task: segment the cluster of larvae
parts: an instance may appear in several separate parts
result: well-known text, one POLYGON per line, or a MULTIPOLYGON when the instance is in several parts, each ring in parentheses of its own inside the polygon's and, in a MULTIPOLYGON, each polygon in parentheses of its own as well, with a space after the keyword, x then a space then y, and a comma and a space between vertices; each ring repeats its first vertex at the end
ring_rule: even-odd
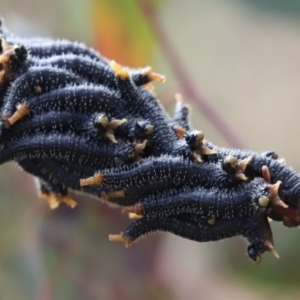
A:
POLYGON ((151 68, 129 69, 105 58, 83 44, 68 41, 37 38, 19 38, 0 27, 0 103, 1 107, 0 140, 0 165, 13 160, 37 179, 41 196, 47 200, 52 210, 62 203, 74 207, 77 203, 67 194, 70 189, 92 195, 101 200, 121 206, 123 212, 137 219, 119 234, 109 236, 110 241, 121 241, 127 246, 149 232, 162 231, 200 242, 218 240, 234 236, 243 236, 249 243, 247 251, 250 258, 258 264, 262 255, 266 250, 279 257, 275 249, 269 219, 282 222, 287 227, 299 226, 300 176, 284 164, 272 150, 260 154, 250 151, 220 148, 205 140, 202 132, 191 128, 188 120, 189 108, 178 94, 173 118, 167 115, 156 98, 152 89, 151 81, 164 82, 164 76, 154 73, 151 68))

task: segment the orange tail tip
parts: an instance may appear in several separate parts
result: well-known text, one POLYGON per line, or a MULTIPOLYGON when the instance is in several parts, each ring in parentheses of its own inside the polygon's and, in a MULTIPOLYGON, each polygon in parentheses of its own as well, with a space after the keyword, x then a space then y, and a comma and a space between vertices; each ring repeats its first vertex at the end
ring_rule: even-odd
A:
POLYGON ((238 162, 238 166, 240 170, 244 172, 246 169, 249 162, 251 161, 252 157, 253 156, 250 156, 238 162))
POLYGON ((278 196, 279 189, 281 184, 282 184, 282 181, 277 181, 277 182, 269 187, 269 190, 270 194, 273 199, 271 199, 275 202, 278 202, 279 199, 281 201, 279 197, 278 196))
POLYGON ((104 201, 108 202, 110 200, 108 194, 102 191, 100 195, 100 196, 102 199, 104 201))
POLYGON ((9 124, 12 125, 17 122, 17 121, 21 119, 28 114, 29 110, 28 106, 24 103, 21 103, 17 105, 17 111, 9 118, 8 119, 9 124))
POLYGON ((202 146, 200 150, 201 155, 210 155, 217 154, 218 152, 214 150, 212 150, 205 146, 202 146))
POLYGON ((274 206, 283 207, 281 208, 287 209, 289 206, 285 203, 278 197, 276 197, 272 199, 272 202, 274 206))
POLYGON ((178 104, 182 105, 184 102, 182 94, 178 93, 175 94, 175 99, 177 103, 178 104))
POLYGON ((152 67, 147 67, 143 69, 142 74, 144 76, 148 78, 148 80, 153 81, 161 82, 161 83, 165 82, 166 79, 165 76, 157 73, 153 72, 152 67))
POLYGON ((276 250, 272 242, 268 240, 267 239, 264 243, 264 247, 266 251, 268 251, 274 255, 274 258, 275 256, 278 260, 280 257, 280 256, 276 250))
POLYGON ((105 138, 111 141, 112 143, 117 144, 118 142, 115 137, 113 132, 106 132, 105 134, 105 138))
POLYGON ((73 209, 74 208, 77 206, 77 202, 70 197, 68 196, 57 196, 57 197, 59 201, 64 203, 68 206, 73 209))
POLYGON ((141 143, 134 143, 134 149, 136 154, 138 154, 142 153, 146 146, 148 142, 148 140, 146 139, 141 143))
POLYGON ((282 183, 282 181, 278 181, 270 187, 271 192, 275 195, 277 196, 278 195, 278 191, 280 186, 282 183))
POLYGON ((102 191, 100 195, 100 197, 101 197, 103 201, 109 202, 112 199, 117 198, 121 198, 125 197, 125 193, 124 190, 120 190, 118 191, 112 191, 107 193, 102 191))
POLYGON ((80 186, 98 185, 101 185, 103 182, 103 174, 99 173, 97 173, 93 176, 88 178, 82 179, 80 179, 80 186))
POLYGON ((109 237, 109 241, 118 242, 124 242, 125 239, 124 238, 122 234, 110 234, 109 237))
POLYGON ((123 67, 120 64, 116 63, 113 59, 110 63, 110 66, 113 70, 115 74, 115 76, 121 78, 119 79, 125 80, 129 78, 129 73, 127 69, 123 67))
POLYGON ((133 213, 140 216, 144 215, 144 205, 140 203, 132 206, 126 206, 122 208, 122 213, 133 213))
POLYGON ((129 213, 128 215, 129 219, 133 220, 137 220, 143 218, 143 216, 135 214, 136 213, 129 213))
POLYGON ((244 173, 240 172, 239 172, 237 173, 236 173, 235 177, 238 179, 242 181, 247 181, 248 179, 244 173))
POLYGON ((121 119, 123 120, 116 119, 114 119, 108 124, 106 133, 105 134, 105 138, 106 138, 112 142, 116 144, 118 142, 115 137, 114 134, 114 130, 121 125, 127 122, 127 119, 121 119))
POLYGON ((266 166, 263 166, 262 169, 262 173, 263 179, 269 183, 271 183, 271 176, 269 170, 270 169, 266 166))
POLYGON ((125 197, 125 192, 124 190, 120 190, 118 191, 112 191, 108 193, 107 194, 107 195, 109 199, 116 198, 121 198, 125 197))
POLYGON ((41 198, 45 199, 48 203, 50 209, 53 210, 58 208, 60 203, 54 195, 52 194, 41 193, 40 196, 41 198))
POLYGON ((274 206, 281 207, 285 209, 287 209, 289 206, 281 200, 279 196, 278 197, 279 188, 282 183, 281 181, 277 181, 277 182, 269 187, 270 199, 273 205, 274 206))
POLYGON ((156 81, 162 83, 164 83, 166 81, 166 77, 165 76, 154 72, 151 72, 147 75, 148 77, 151 81, 156 81))
POLYGON ((109 241, 116 242, 121 242, 127 247, 131 245, 132 244, 132 240, 131 239, 127 239, 123 236, 122 232, 121 234, 115 234, 117 235, 111 234, 109 236, 109 241))
POLYGON ((178 140, 183 138, 185 133, 187 132, 182 127, 178 125, 174 125, 173 128, 175 132, 175 134, 178 140))
POLYGON ((108 129, 113 131, 118 127, 123 124, 127 122, 127 119, 123 118, 125 119, 111 119, 113 120, 109 123, 108 127, 109 127, 108 129))
POLYGON ((202 163, 203 161, 200 155, 194 152, 192 152, 192 156, 197 162, 202 163))

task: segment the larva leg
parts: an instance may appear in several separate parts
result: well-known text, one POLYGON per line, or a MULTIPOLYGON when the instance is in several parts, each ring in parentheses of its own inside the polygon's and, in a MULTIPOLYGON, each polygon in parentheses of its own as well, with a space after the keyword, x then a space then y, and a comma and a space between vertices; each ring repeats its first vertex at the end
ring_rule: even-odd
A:
POLYGON ((60 203, 64 203, 68 206, 74 209, 77 204, 78 203, 69 196, 68 195, 68 191, 64 186, 60 184, 52 185, 48 183, 48 184, 42 181, 40 181, 40 196, 46 200, 48 202, 50 209, 56 209, 59 205, 60 203))
POLYGON ((53 210, 59 207, 60 202, 58 201, 56 197, 52 194, 50 186, 44 181, 43 180, 38 178, 39 192, 39 196, 47 201, 48 204, 50 209, 53 210))
POLYGON ((68 190, 65 185, 57 182, 53 182, 50 178, 50 175, 46 173, 42 166, 40 161, 35 160, 29 161, 31 160, 22 160, 24 161, 19 161, 19 165, 26 171, 31 174, 37 177, 39 185, 40 195, 43 198, 48 202, 50 209, 56 209, 62 201, 73 209, 77 203, 73 199, 68 196, 68 190))
POLYGON ((66 185, 70 188, 76 190, 88 193, 99 197, 100 196, 103 189, 102 189, 98 187, 87 187, 83 188, 79 186, 79 176, 74 173, 69 171, 65 166, 63 166, 58 162, 54 160, 42 160, 44 161, 40 161, 40 164, 42 172, 48 174, 49 177, 56 180, 58 182, 64 183, 66 185))

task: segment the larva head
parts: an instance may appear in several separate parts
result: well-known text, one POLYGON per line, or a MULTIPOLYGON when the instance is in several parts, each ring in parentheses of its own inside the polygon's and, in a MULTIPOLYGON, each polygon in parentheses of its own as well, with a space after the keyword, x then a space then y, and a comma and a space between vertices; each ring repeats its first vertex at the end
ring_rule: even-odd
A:
POLYGON ((154 130, 154 126, 148 121, 146 120, 142 120, 137 122, 136 126, 137 136, 138 134, 137 138, 141 138, 152 134, 154 130))
POLYGON ((13 47, 14 51, 14 55, 11 56, 11 65, 14 69, 22 66, 27 59, 28 53, 26 48, 22 45, 14 45, 13 47))
POLYGON ((4 38, 2 38, 0 47, 2 51, 0 55, 0 64, 2 71, 1 82, 8 82, 13 80, 19 76, 27 67, 28 63, 27 62, 27 51, 25 47, 21 45, 14 45, 8 44, 4 38))
POLYGON ((261 261, 261 255, 264 251, 264 247, 263 247, 262 243, 257 243, 255 244, 250 244, 247 249, 248 255, 251 260, 256 264, 259 264, 261 261))
POLYGON ((247 248, 249 257, 255 262, 259 264, 260 255, 267 251, 274 255, 277 259, 279 256, 274 246, 272 231, 270 227, 268 219, 265 215, 258 214, 251 217, 248 221, 248 225, 249 227, 246 232, 245 236, 251 244, 247 248))
POLYGON ((266 157, 274 159, 278 159, 279 156, 278 155, 275 151, 266 151, 261 154, 262 155, 266 157))
POLYGON ((196 146, 202 145, 203 139, 204 139, 204 135, 201 131, 195 130, 194 130, 187 132, 184 137, 187 143, 191 148, 193 150, 194 150, 198 147, 196 146))
POLYGON ((263 213, 267 213, 271 210, 270 191, 269 193, 270 185, 270 184, 266 182, 261 178, 257 177, 256 179, 255 177, 251 183, 252 187, 252 200, 253 198, 258 209, 258 212, 263 213))
POLYGON ((109 118, 104 114, 102 113, 100 113, 96 115, 94 119, 94 126, 97 128, 103 128, 103 129, 107 127, 109 122, 109 118))

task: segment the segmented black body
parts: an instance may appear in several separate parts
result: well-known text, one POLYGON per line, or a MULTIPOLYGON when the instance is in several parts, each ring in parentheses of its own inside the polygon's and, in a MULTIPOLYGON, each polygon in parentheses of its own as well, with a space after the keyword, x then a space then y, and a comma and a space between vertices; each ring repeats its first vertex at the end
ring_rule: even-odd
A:
MULTIPOLYGON (((143 86, 154 80, 163 81, 163 77, 152 72, 150 68, 128 69, 108 60, 95 51, 82 44, 68 41, 37 38, 27 39, 15 37, 0 26, 0 33, 3 37, 0 44, 0 101, 1 107, 0 164, 15 160, 24 170, 38 178, 40 191, 45 195, 67 196, 69 189, 77 190, 120 205, 129 212, 135 212, 145 216, 124 230, 120 236, 111 238, 126 242, 135 240, 151 231, 167 231, 186 238, 198 241, 212 241, 238 235, 245 237, 249 241, 248 256, 255 261, 265 250, 272 251, 272 234, 266 217, 271 216, 275 220, 287 222, 282 213, 276 209, 276 205, 289 204, 295 213, 300 204, 300 176, 277 160, 273 150, 260 154, 250 151, 221 148, 205 141, 201 132, 192 130, 189 121, 189 107, 178 97, 173 119, 167 115, 154 95, 143 86), (278 203, 278 196, 284 202, 278 203), (250 157, 249 162, 242 161, 250 157)), ((299 222, 294 220, 291 224, 296 227, 299 222)))

